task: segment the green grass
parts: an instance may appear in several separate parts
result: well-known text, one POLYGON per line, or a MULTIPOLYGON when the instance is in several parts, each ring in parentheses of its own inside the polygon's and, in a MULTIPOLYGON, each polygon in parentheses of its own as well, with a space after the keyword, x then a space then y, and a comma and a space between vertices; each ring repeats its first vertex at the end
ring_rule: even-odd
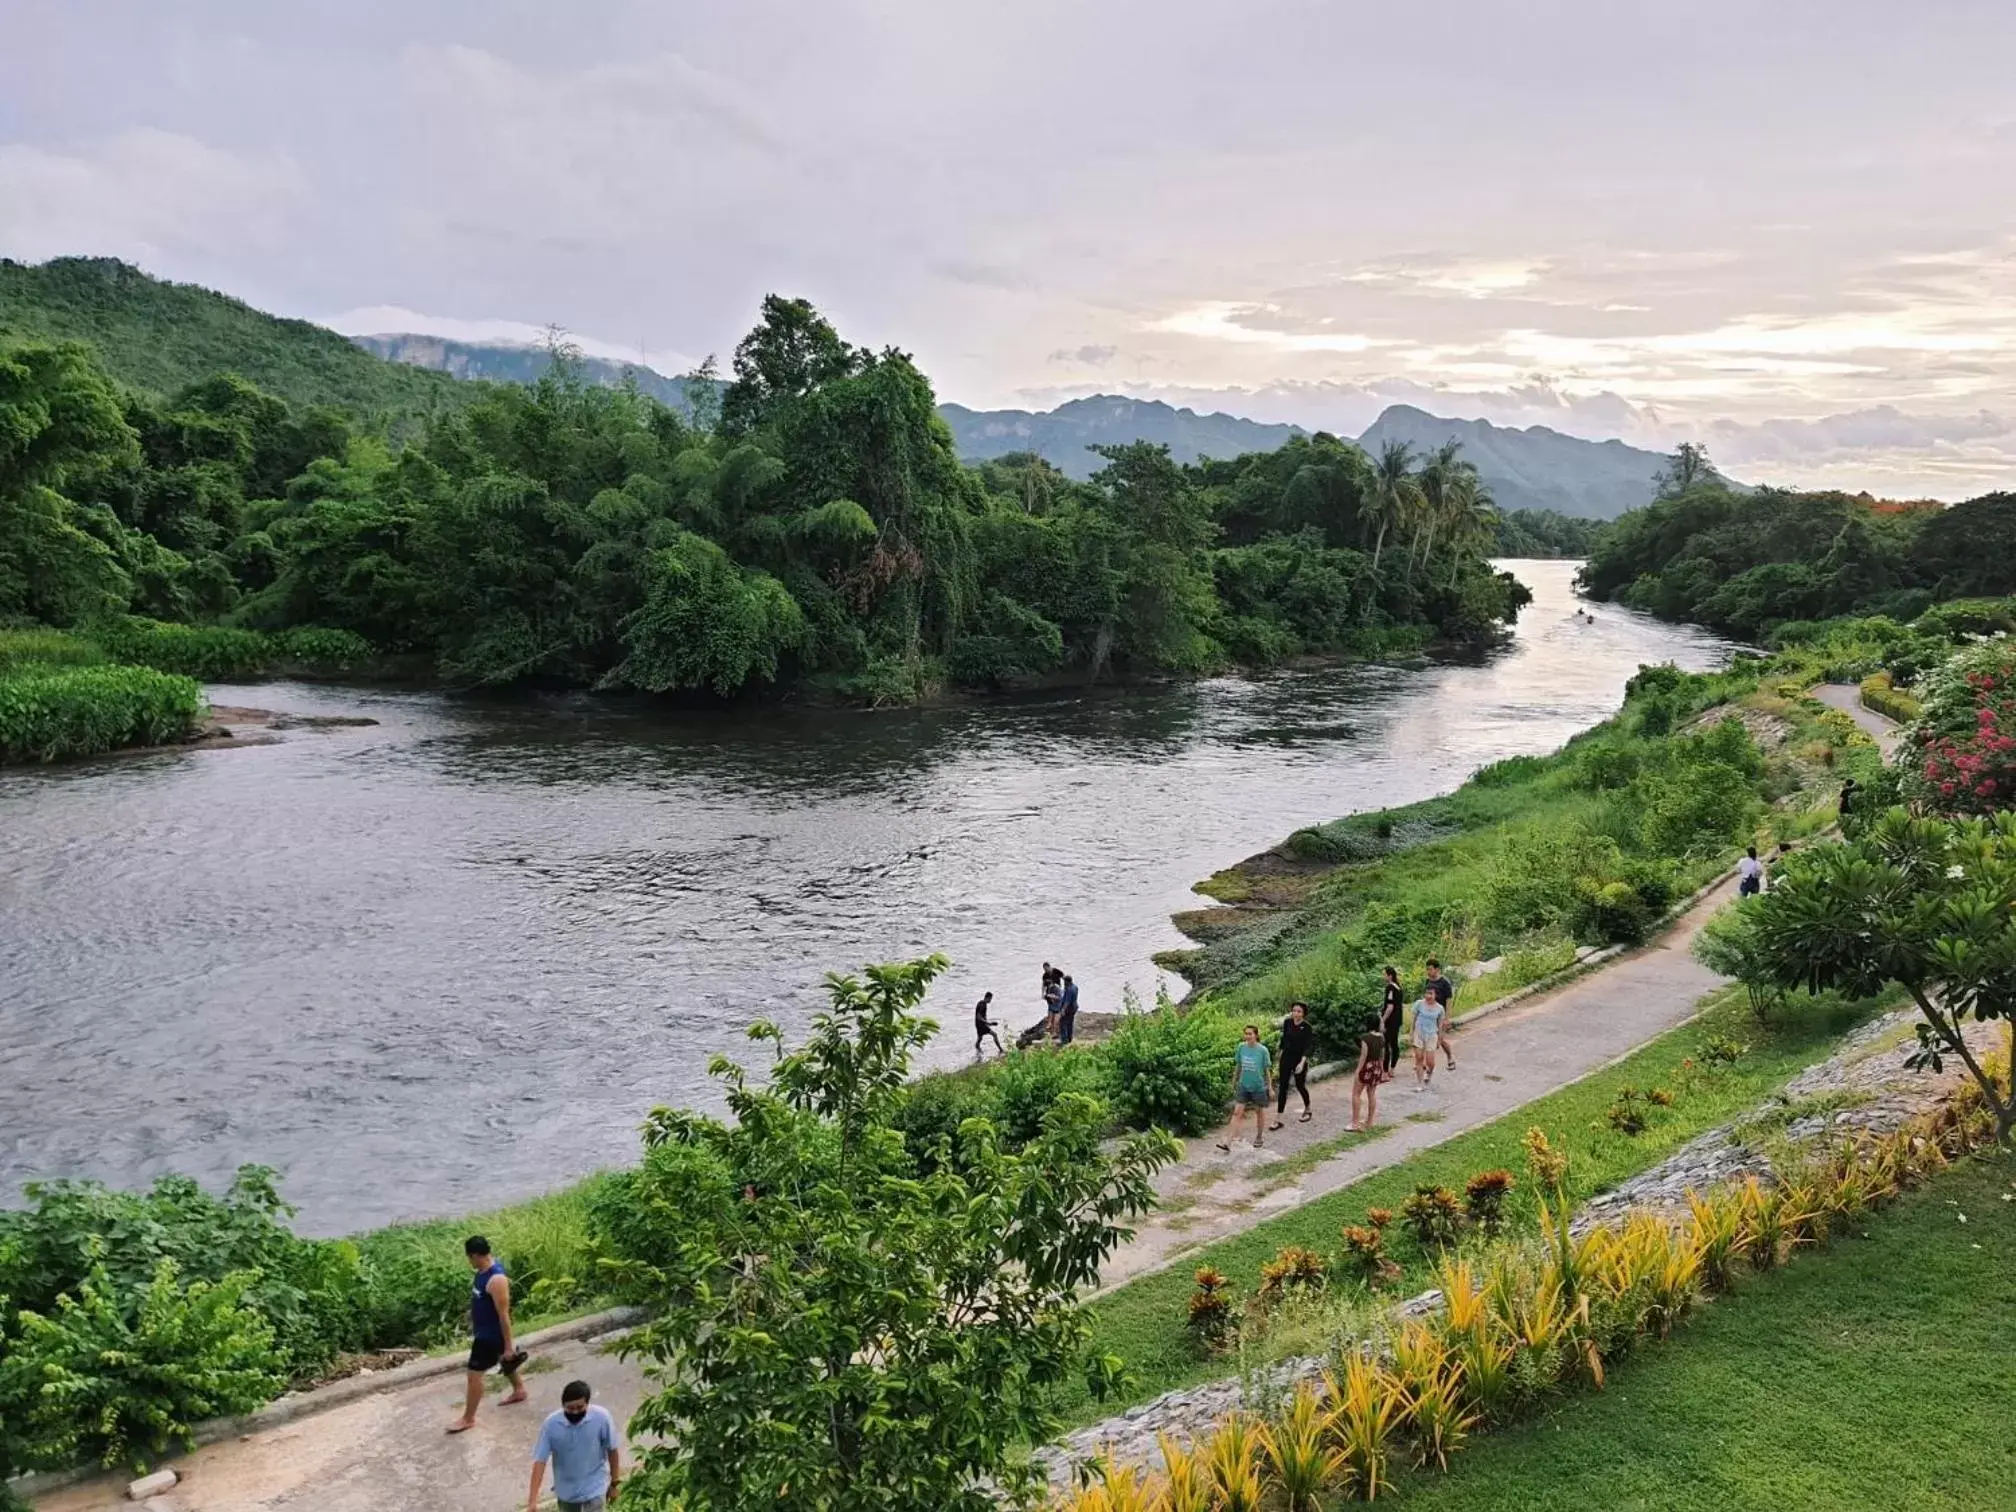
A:
POLYGON ((2016 1442, 2010 1435, 2008 1329, 2016 1304, 2016 1157, 2003 1153, 1972 1158, 1867 1222, 1867 1233, 1747 1282, 1689 1322, 1665 1345, 1647 1345, 1612 1370, 1606 1391, 1564 1398, 1536 1419, 1472 1441, 1443 1476, 1404 1476, 1395 1504, 1441 1510, 1519 1508, 1523 1512, 1731 1512, 2006 1509, 2016 1505, 2016 1442))
MULTIPOLYGON (((1366 1207, 1398 1209, 1417 1185, 1440 1184, 1460 1192, 1472 1174, 1498 1168, 1513 1170, 1522 1181, 1507 1206, 1509 1222, 1529 1222, 1536 1210, 1524 1173, 1521 1139, 1536 1124, 1570 1157, 1570 1192, 1579 1202, 1657 1163, 1687 1140, 1755 1106, 1803 1068, 1827 1057, 1843 1033, 1872 1016, 1878 1005, 1821 999, 1794 1005, 1767 1028, 1754 1024, 1739 986, 1709 995, 1701 1017, 1650 1042, 1622 1061, 1496 1120, 1254 1227, 1191 1252, 1166 1269, 1140 1278, 1099 1299, 1091 1308, 1095 1348, 1122 1358, 1131 1376, 1126 1390, 1100 1404, 1074 1388, 1061 1403, 1070 1425, 1089 1422, 1188 1384, 1225 1375, 1236 1367, 1224 1358, 1201 1356, 1189 1339, 1183 1319, 1195 1269, 1210 1264, 1226 1274, 1243 1297, 1255 1289, 1260 1265, 1290 1243, 1335 1253, 1343 1224, 1362 1222, 1366 1207), (1618 1134, 1603 1122, 1604 1111, 1624 1085, 1674 1089, 1677 1101, 1635 1138, 1618 1134), (1745 1042, 1752 1048, 1730 1066, 1709 1066, 1699 1061, 1700 1046, 1717 1034, 1745 1042)), ((1403 1297, 1433 1285, 1431 1261, 1396 1224, 1389 1232, 1388 1249, 1405 1273, 1395 1293, 1403 1297)))

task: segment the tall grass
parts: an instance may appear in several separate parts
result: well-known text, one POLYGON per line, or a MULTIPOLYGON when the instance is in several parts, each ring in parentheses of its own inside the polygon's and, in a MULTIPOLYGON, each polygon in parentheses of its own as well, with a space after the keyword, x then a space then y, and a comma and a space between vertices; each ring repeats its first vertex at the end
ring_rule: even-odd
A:
POLYGON ((18 676, 30 671, 99 664, 108 658, 96 643, 69 632, 37 628, 33 629, 0 630, 0 679, 18 676))
POLYGON ((124 747, 166 744, 188 738, 207 709, 200 685, 190 678, 139 667, 85 665, 27 672, 0 680, 0 763, 50 762, 92 755, 124 747))

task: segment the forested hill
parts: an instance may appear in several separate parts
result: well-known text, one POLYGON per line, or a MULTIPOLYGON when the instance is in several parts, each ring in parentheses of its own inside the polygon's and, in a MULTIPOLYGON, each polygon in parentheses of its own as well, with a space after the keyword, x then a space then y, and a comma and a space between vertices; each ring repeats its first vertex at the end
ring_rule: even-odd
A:
POLYGON ((92 345, 105 369, 129 387, 163 397, 219 372, 233 373, 294 405, 335 405, 360 414, 395 412, 408 415, 469 402, 474 392, 444 373, 384 362, 335 332, 306 321, 277 318, 212 290, 164 281, 110 258, 60 258, 34 266, 0 258, 0 340, 81 340, 92 345))
POLYGON ((1168 446, 1176 461, 1193 462, 1206 457, 1227 458, 1276 449, 1303 431, 1289 424, 1266 424, 1223 413, 1202 414, 1160 402, 1113 395, 1098 395, 1067 402, 1045 413, 1017 410, 976 411, 959 404, 941 404, 940 413, 951 429, 961 457, 977 462, 1019 452, 1034 452, 1070 477, 1083 480, 1105 464, 1090 447, 1144 441, 1168 446))
MULTIPOLYGON (((423 334, 401 333, 350 337, 357 346, 386 361, 437 371, 462 379, 518 383, 534 383, 552 367, 552 354, 542 347, 522 344, 465 342, 423 334)), ((647 366, 620 362, 583 354, 572 359, 580 379, 609 388, 633 381, 641 392, 684 413, 690 408, 687 390, 689 379, 668 376, 647 366)))
POLYGON ((1461 444, 1463 457, 1475 465, 1501 511, 1548 510, 1566 516, 1607 520, 1653 501, 1666 457, 1616 440, 1591 441, 1538 426, 1523 429, 1499 427, 1487 421, 1442 418, 1405 404, 1388 407, 1362 436, 1358 444, 1374 454, 1389 440, 1405 443, 1418 453, 1430 452, 1450 440, 1461 444))

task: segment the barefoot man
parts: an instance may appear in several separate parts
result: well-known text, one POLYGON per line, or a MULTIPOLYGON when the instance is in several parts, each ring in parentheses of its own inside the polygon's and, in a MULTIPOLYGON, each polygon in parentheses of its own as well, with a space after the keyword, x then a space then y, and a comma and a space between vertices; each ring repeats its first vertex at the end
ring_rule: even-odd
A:
POLYGON ((504 1267, 494 1259, 488 1239, 478 1235, 465 1240, 465 1257, 475 1273, 470 1310, 473 1341, 466 1368, 466 1398, 464 1414, 449 1426, 448 1433, 461 1433, 473 1428, 484 1391, 484 1377, 491 1368, 501 1366, 513 1389, 503 1402, 507 1405, 524 1402, 528 1397, 520 1373, 526 1357, 515 1349, 510 1312, 510 1285, 504 1267))

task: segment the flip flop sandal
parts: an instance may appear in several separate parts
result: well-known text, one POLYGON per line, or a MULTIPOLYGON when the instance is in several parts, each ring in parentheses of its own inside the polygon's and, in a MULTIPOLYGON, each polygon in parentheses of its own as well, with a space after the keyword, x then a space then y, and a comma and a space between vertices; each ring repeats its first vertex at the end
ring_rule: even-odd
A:
POLYGON ((1278 1120, 1269 1125, 1269 1132, 1282 1130, 1285 1126, 1282 1121, 1278 1120))
POLYGON ((1220 1151, 1230 1153, 1230 1143, 1218 1142, 1215 1147, 1220 1151))
POLYGON ((1305 1111, 1297 1120, 1304 1123, 1312 1121, 1313 1113, 1309 1111, 1305 1111))

